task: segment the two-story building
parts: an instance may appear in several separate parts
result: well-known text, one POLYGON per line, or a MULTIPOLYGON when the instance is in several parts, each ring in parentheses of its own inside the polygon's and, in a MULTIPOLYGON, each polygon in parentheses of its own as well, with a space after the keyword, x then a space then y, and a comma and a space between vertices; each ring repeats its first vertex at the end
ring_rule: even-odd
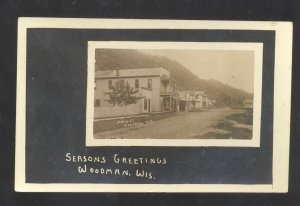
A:
POLYGON ((105 70, 97 71, 95 74, 94 106, 94 118, 101 118, 123 116, 129 116, 152 112, 175 111, 179 111, 178 96, 178 92, 179 86, 178 82, 171 78, 170 71, 163 67, 156 68, 126 69, 105 70), (120 107, 112 104, 107 101, 112 93, 112 88, 116 81, 122 81, 129 84, 131 88, 137 90, 136 96, 139 97, 137 103, 120 107))
POLYGON ((179 93, 179 97, 180 111, 192 111, 202 109, 207 107, 208 98, 204 91, 180 91, 179 93))
POLYGON ((243 102, 243 108, 248 109, 253 109, 253 99, 244 99, 243 102))

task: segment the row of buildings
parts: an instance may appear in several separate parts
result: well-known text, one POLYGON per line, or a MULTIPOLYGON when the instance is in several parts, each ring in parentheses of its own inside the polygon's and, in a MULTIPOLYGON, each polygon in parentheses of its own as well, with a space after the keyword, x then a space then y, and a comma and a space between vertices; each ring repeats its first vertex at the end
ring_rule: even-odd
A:
POLYGON ((95 74, 94 110, 94 118, 102 118, 122 116, 130 116, 148 113, 163 112, 170 112, 191 111, 203 109, 215 104, 215 100, 209 100, 204 91, 185 91, 177 81, 171 78, 170 71, 163 67, 157 68, 109 70, 97 71, 95 74), (135 95, 139 98, 136 103, 121 107, 115 106, 108 102, 109 97, 112 92, 112 88, 116 81, 128 82, 129 86, 138 91, 135 95))

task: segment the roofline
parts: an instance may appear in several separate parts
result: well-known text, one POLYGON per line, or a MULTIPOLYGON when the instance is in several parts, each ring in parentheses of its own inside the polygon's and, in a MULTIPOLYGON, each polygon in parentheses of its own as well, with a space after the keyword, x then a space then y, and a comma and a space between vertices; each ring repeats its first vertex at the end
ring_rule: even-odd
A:
POLYGON ((187 90, 183 90, 180 92, 188 92, 192 93, 203 92, 203 95, 207 95, 205 93, 205 91, 199 91, 201 90, 197 91, 187 90))
POLYGON ((166 65, 160 64, 160 67, 165 69, 171 73, 170 69, 165 66, 166 65))
POLYGON ((132 78, 139 78, 154 77, 160 77, 160 75, 144 75, 142 76, 120 76, 106 77, 107 76, 99 77, 95 77, 95 79, 117 79, 132 78))

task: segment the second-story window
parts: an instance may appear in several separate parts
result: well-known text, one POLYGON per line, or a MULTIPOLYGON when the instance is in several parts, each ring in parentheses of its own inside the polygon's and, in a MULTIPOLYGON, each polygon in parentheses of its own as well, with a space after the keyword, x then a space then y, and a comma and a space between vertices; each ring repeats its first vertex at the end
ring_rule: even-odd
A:
POLYGON ((135 79, 135 88, 139 88, 139 79, 135 79))
POLYGON ((100 107, 100 99, 96 99, 94 103, 94 107, 100 107))
POLYGON ((112 80, 109 80, 108 83, 108 88, 111 89, 112 89, 112 80))
POLYGON ((152 79, 148 79, 148 88, 152 88, 152 79))

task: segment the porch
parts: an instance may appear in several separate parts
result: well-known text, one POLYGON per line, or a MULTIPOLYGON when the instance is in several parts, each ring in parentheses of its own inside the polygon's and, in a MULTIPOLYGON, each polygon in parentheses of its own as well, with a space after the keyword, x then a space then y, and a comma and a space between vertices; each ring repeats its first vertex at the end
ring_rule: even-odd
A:
POLYGON ((179 98, 177 93, 161 93, 160 96, 161 107, 161 111, 166 112, 164 111, 175 112, 179 112, 179 98))

